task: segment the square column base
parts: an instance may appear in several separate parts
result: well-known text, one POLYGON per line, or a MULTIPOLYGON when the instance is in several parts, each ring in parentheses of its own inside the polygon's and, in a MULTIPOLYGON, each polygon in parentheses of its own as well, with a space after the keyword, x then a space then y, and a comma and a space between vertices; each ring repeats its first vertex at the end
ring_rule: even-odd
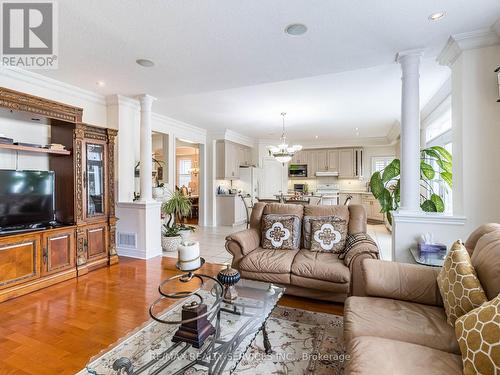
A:
POLYGON ((152 202, 118 202, 116 208, 116 215, 119 219, 117 226, 117 231, 116 235, 117 241, 117 252, 119 256, 123 256, 144 259, 148 259, 162 255, 161 240, 161 228, 162 224, 161 219, 161 202, 150 201, 152 202))
POLYGON ((430 233, 433 235, 434 242, 444 243, 449 249, 454 241, 461 239, 465 240, 469 233, 464 232, 465 228, 466 218, 461 216, 439 213, 418 212, 404 211, 392 212, 393 221, 392 224, 392 260, 397 262, 408 263, 416 263, 408 250, 412 247, 416 247, 423 234, 430 233))

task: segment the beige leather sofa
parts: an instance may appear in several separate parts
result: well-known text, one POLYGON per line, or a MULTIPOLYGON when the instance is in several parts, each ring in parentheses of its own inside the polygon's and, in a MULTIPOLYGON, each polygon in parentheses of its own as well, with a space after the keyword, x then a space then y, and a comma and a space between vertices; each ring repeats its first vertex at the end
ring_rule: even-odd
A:
MULTIPOLYGON (((346 374, 383 374, 387 375, 416 374, 461 374, 463 370, 461 355, 453 327, 447 324, 441 297, 436 280, 440 268, 367 259, 362 264, 363 278, 365 283, 364 296, 352 296, 346 300, 344 314, 344 333, 348 353, 351 357, 347 366, 346 374)), ((488 224, 480 227, 471 234, 465 245, 471 256, 471 260, 489 301, 500 293, 500 224, 488 224)))
POLYGON ((341 206, 326 206, 267 203, 257 203, 253 208, 250 220, 250 229, 245 230, 231 235, 226 238, 226 248, 233 256, 232 267, 238 269, 243 278, 266 281, 285 286, 287 294, 331 301, 342 302, 361 285, 361 261, 366 258, 378 258, 378 248, 370 244, 359 245, 350 250, 343 260, 335 254, 320 252, 313 252, 307 249, 293 250, 270 250, 261 248, 261 219, 264 214, 291 214, 296 215, 301 219, 305 216, 329 216, 333 215, 345 218, 348 223, 348 234, 361 233, 366 233, 366 213, 363 206, 359 205, 341 206))

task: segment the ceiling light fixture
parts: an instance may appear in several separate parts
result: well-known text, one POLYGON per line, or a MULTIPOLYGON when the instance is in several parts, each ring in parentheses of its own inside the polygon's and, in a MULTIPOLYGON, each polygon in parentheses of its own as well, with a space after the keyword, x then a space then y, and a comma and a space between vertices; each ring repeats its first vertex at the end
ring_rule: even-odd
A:
POLYGON ((293 36, 299 36, 304 34, 307 32, 307 28, 304 24, 296 23, 295 24, 291 24, 286 27, 284 31, 285 31, 286 34, 293 36))
POLYGON ((437 12, 432 14, 427 18, 432 21, 436 21, 441 19, 447 14, 444 12, 437 12))
POLYGON ((269 146, 269 153, 278 161, 284 164, 289 162, 292 158, 294 154, 302 149, 302 145, 294 145, 289 147, 286 142, 285 125, 285 120, 286 112, 281 113, 283 125, 282 131, 281 142, 278 146, 269 146))
POLYGON ((104 81, 100 81, 100 80, 96 82, 96 85, 101 87, 105 86, 105 82, 104 81))
POLYGON ((143 67, 152 67, 156 64, 154 62, 148 59, 137 59, 136 62, 139 65, 143 67))

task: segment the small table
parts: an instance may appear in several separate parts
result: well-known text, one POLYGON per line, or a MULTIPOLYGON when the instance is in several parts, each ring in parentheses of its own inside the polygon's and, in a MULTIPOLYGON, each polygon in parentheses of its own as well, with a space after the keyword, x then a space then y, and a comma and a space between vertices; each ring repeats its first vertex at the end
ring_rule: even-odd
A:
POLYGON ((434 267, 442 267, 444 264, 444 260, 447 254, 439 253, 433 253, 419 252, 419 250, 415 248, 410 248, 409 250, 412 256, 416 263, 423 265, 434 267))
MULTIPOLYGON (((258 332, 262 330, 266 353, 270 353, 272 349, 264 325, 283 294, 284 289, 265 282, 242 279, 235 285, 238 296, 232 303, 222 302, 219 310, 208 318, 216 328, 216 333, 208 338, 201 348, 197 349, 183 342, 172 343, 172 338, 178 329, 178 325, 166 325, 155 321, 151 321, 124 340, 110 347, 107 352, 93 358, 86 368, 87 374, 127 374, 131 375, 160 374, 182 374, 190 368, 210 374, 228 374, 233 372, 252 342, 258 332)), ((171 307, 162 313, 162 317, 180 317, 182 306, 187 300, 171 307)), ((205 290, 203 296, 209 304, 211 295, 210 290, 205 290)))

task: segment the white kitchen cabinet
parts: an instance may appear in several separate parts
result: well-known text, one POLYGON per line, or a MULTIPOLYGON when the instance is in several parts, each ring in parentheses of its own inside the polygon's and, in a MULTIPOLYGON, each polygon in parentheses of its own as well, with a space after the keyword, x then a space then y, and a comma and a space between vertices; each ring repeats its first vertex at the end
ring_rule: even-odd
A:
POLYGON ((309 150, 311 151, 307 151, 308 155, 307 160, 308 160, 307 167, 307 177, 310 178, 314 178, 317 170, 317 152, 313 150, 309 150))
POLYGON ((216 199, 217 225, 228 226, 235 226, 240 225, 245 223, 247 219, 246 212, 246 208, 240 196, 234 195, 218 195, 216 199))
POLYGON ((316 166, 316 171, 328 171, 328 154, 327 150, 319 150, 317 151, 316 152, 316 161, 317 159, 316 166))
POLYGON ((382 222, 384 219, 384 214, 380 212, 381 208, 380 204, 376 198, 372 195, 364 194, 362 198, 362 203, 366 210, 367 214, 367 218, 370 220, 378 221, 382 222))
POLYGON ((338 172, 339 166, 339 150, 329 150, 328 153, 328 171, 338 172))
POLYGON ((354 149, 339 149, 339 178, 354 178, 354 149))
POLYGON ((224 140, 220 140, 216 142, 216 179, 229 180, 239 179, 239 167, 242 162, 241 159, 245 159, 244 145, 242 146, 232 142, 224 140))

